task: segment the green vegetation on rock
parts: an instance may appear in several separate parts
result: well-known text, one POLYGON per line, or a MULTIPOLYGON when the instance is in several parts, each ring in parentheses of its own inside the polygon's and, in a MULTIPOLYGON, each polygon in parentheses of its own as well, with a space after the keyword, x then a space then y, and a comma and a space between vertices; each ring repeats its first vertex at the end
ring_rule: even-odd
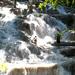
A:
POLYGON ((49 4, 51 5, 53 9, 55 9, 60 5, 70 7, 74 8, 75 6, 75 0, 45 0, 44 2, 39 4, 39 8, 42 10, 43 10, 47 7, 45 6, 49 4))

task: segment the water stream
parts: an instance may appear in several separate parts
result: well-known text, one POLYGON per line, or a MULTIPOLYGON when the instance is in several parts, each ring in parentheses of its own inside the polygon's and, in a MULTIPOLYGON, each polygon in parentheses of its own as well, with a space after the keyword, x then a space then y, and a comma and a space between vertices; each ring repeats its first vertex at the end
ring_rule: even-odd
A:
MULTIPOLYGON (((60 21, 55 18, 45 14, 41 14, 43 15, 40 17, 35 15, 35 13, 33 14, 29 14, 27 17, 27 19, 23 19, 22 17, 18 17, 12 13, 8 11, 11 9, 3 8, 1 10, 0 8, 0 12, 2 15, 0 18, 0 62, 6 62, 10 64, 8 65, 16 63, 15 64, 17 65, 18 64, 20 65, 21 64, 25 66, 27 66, 23 64, 28 64, 28 66, 27 67, 23 67, 23 66, 19 69, 10 70, 7 75, 42 75, 42 74, 45 75, 71 75, 71 71, 69 71, 62 66, 64 64, 72 61, 72 59, 67 57, 64 57, 64 56, 60 54, 60 49, 64 47, 59 48, 61 47, 55 47, 51 45, 51 44, 55 42, 56 38, 55 37, 57 36, 55 36, 58 31, 62 31, 67 29, 66 25, 60 21), (50 66, 52 65, 43 65, 43 63, 46 64, 52 64, 52 63, 56 66, 52 67, 50 66), (29 66, 31 67, 28 67, 29 65, 30 64, 37 64, 33 66, 31 65, 29 66), (19 74, 16 72, 19 71, 20 71, 19 74), (41 64, 42 64, 42 66, 38 65, 41 64), (7 13, 2 13, 5 12, 7 13)), ((68 37, 68 33, 66 33, 64 35, 62 40, 67 40, 66 38, 68 37), (66 34, 66 37, 65 35, 66 34)), ((14 65, 10 66, 12 67, 14 65)))

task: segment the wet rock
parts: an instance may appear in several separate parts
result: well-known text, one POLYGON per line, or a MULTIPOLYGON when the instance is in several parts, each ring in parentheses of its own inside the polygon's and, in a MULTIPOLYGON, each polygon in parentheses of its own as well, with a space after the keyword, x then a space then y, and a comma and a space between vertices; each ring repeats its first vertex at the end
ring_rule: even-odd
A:
POLYGON ((0 0, 0 5, 1 7, 8 6, 9 8, 9 6, 13 7, 13 1, 11 0, 12 1, 6 0, 0 0))
POLYGON ((4 7, 3 6, 3 2, 1 1, 0 1, 0 6, 4 7))
POLYGON ((6 75, 25 75, 25 70, 22 68, 15 68, 6 75))
POLYGON ((73 31, 69 33, 69 40, 71 41, 75 41, 75 31, 73 31))
MULTIPOLYGON (((0 13, 0 19, 1 19, 5 17, 5 15, 0 13)), ((0 22, 1 22, 1 21, 0 20, 0 22)))
POLYGON ((59 75, 58 66, 57 64, 27 64, 24 66, 23 64, 23 67, 18 68, 16 67, 8 71, 7 75, 59 75))
POLYGON ((30 4, 28 4, 28 7, 29 11, 28 12, 29 14, 33 12, 33 6, 30 4))
POLYGON ((22 50, 21 48, 21 44, 18 44, 19 42, 16 44, 10 44, 6 46, 5 52, 6 56, 5 54, 6 58, 6 61, 11 62, 12 61, 21 60, 25 58, 28 59, 28 57, 30 52, 25 46, 22 50))
POLYGON ((70 57, 71 57, 75 56, 75 48, 70 47, 72 48, 68 47, 67 49, 64 49, 59 52, 65 56, 70 57))
POLYGON ((32 44, 29 46, 28 47, 32 54, 33 53, 39 55, 40 55, 40 53, 41 49, 35 45, 32 44))
POLYGON ((3 14, 0 14, 0 18, 2 15, 3 14))
POLYGON ((28 35, 27 37, 24 33, 20 32, 18 33, 20 34, 16 35, 17 39, 24 41, 28 43, 29 41, 28 35))
POLYGON ((61 65, 63 66, 65 70, 69 71, 69 74, 71 75, 75 75, 75 61, 68 61, 65 63, 61 65))
POLYGON ((27 33, 31 33, 30 29, 30 25, 27 23, 23 23, 22 26, 22 30, 26 31, 27 33))
POLYGON ((75 13, 75 9, 71 7, 68 7, 64 6, 65 11, 68 13, 74 14, 75 13))
POLYGON ((61 21, 56 18, 57 17, 46 15, 48 14, 44 14, 42 17, 45 21, 46 23, 50 25, 50 27, 54 28, 52 27, 54 27, 59 30, 61 31, 62 30, 66 30, 67 28, 65 24, 61 21))
POLYGON ((46 12, 48 13, 46 14, 52 15, 60 13, 56 10, 53 10, 52 8, 46 12))
POLYGON ((18 18, 15 22, 16 26, 16 28, 20 30, 25 32, 26 33, 30 35, 32 34, 30 26, 31 25, 23 21, 26 20, 22 18, 18 18))
POLYGON ((75 42, 71 41, 70 42, 60 41, 60 43, 55 42, 51 45, 56 46, 67 46, 65 47, 69 46, 67 47, 71 46, 75 46, 75 42))
POLYGON ((26 18, 28 14, 27 8, 26 10, 25 8, 22 12, 22 15, 26 18))
POLYGON ((74 23, 74 16, 72 14, 64 15, 56 14, 58 15, 54 15, 52 16, 60 20, 65 24, 68 26, 66 27, 72 28, 70 27, 74 28, 72 27, 74 23))
POLYGON ((12 14, 12 12, 16 15, 20 15, 21 13, 20 9, 18 8, 13 8, 11 9, 10 10, 12 14))

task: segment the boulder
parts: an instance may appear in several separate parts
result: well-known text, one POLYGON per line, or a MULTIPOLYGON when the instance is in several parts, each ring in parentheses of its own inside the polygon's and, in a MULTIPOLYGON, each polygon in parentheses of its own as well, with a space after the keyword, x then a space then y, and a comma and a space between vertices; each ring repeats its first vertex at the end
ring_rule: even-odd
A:
POLYGON ((74 23, 74 15, 72 14, 63 15, 59 14, 55 14, 55 15, 52 16, 54 17, 59 20, 60 20, 65 24, 66 24, 68 28, 74 28, 72 27, 74 23))
POLYGON ((19 67, 13 68, 13 69, 8 71, 7 75, 59 75, 58 71, 58 67, 57 64, 52 64, 54 63, 50 64, 26 64, 25 66, 21 67, 17 68, 19 67))
POLYGON ((65 56, 70 57, 71 57, 75 56, 75 48, 73 47, 74 48, 70 47, 69 47, 67 48, 62 50, 59 52, 65 56))
POLYGON ((75 75, 75 61, 73 60, 74 61, 69 61, 61 66, 65 67, 63 68, 71 73, 69 74, 71 75, 75 75))

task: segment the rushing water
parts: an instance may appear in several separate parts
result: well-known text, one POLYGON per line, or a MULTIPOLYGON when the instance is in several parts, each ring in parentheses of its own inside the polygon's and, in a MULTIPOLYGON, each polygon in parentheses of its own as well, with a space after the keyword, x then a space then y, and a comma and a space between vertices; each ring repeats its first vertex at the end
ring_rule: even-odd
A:
MULTIPOLYGON (((36 67, 31 69, 31 68, 27 70, 28 69, 22 69, 24 70, 23 73, 26 70, 25 75, 42 75, 40 74, 51 75, 71 75, 70 72, 69 72, 62 67, 61 65, 65 63, 63 62, 67 62, 69 58, 65 57, 57 52, 59 51, 57 47, 56 50, 51 44, 55 42, 55 36, 58 31, 62 31, 67 29, 66 25, 64 24, 60 21, 53 17, 49 16, 45 14, 41 14, 43 15, 40 17, 38 15, 38 17, 34 14, 29 14, 27 17, 27 19, 23 19, 22 17, 17 17, 12 13, 9 12, 10 9, 4 8, 0 10, 0 14, 1 13, 6 16, 2 17, 1 15, 0 20, 1 18, 0 23, 0 62, 16 63, 18 64, 22 63, 24 64, 26 63, 33 64, 37 63, 36 64, 44 63, 48 64, 52 63, 56 63, 60 66, 59 67, 60 70, 53 69, 50 67, 47 67, 48 65, 46 66, 47 68, 45 69, 41 67, 42 68, 37 69, 38 71, 39 69, 38 74, 36 74, 35 69, 36 71, 36 67), (39 71, 43 70, 42 71, 44 70, 46 72, 42 73, 44 72, 39 72, 39 71), (47 71, 52 70, 49 72, 47 71), (7 13, 2 13, 5 12, 7 13), (58 71, 60 72, 55 72, 58 71)), ((67 37, 66 35, 63 40, 67 37)), ((13 75, 17 75, 15 74, 13 72, 13 75)), ((12 75, 12 74, 8 74, 11 75, 12 75)), ((23 75, 25 74, 20 74, 23 75)))

